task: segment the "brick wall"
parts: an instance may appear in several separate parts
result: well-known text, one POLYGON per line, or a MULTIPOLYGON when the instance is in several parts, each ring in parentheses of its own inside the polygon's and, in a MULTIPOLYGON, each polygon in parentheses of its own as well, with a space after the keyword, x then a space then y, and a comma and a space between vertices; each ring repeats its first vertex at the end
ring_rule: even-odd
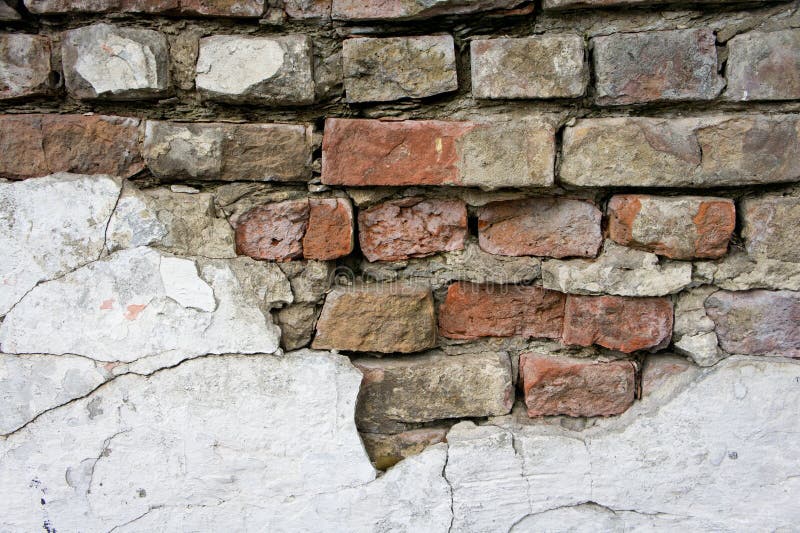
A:
POLYGON ((791 529, 798 522, 797 456, 785 435, 796 435, 800 345, 800 133, 800 21, 797 2, 590 0, 412 0, 97 0, 0 0, 0 334, 0 481, 14 496, 0 505, 0 530, 312 530, 557 530, 602 524, 601 529, 791 529))

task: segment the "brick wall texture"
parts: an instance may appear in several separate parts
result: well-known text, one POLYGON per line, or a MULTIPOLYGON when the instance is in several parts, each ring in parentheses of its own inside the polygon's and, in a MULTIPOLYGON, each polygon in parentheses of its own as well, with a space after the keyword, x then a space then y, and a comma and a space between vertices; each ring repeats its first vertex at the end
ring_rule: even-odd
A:
POLYGON ((463 531, 794 530, 799 522, 800 418, 800 0, 670 2, 625 0, 0 0, 0 487, 0 531, 463 531))

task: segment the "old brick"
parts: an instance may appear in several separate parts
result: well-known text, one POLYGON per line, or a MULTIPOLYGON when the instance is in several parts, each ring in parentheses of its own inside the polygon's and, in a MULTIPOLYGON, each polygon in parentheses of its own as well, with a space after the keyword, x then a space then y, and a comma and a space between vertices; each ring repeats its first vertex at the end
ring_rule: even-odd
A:
POLYGON ((422 98, 458 89, 453 38, 449 35, 379 38, 352 38, 344 41, 342 58, 346 99, 350 102, 389 101, 404 98, 422 98))
POLYGON ((682 0, 675 2, 672 0, 544 0, 543 5, 543 10, 561 10, 587 8, 600 8, 618 6, 654 6, 668 4, 726 4, 747 3, 749 0, 682 0))
POLYGON ((236 252, 257 259, 284 261, 303 256, 302 240, 308 226, 309 210, 308 199, 270 203, 253 208, 238 219, 235 231, 236 252))
POLYGON ((560 180, 571 185, 588 186, 713 187, 787 182, 797 180, 800 175, 800 142, 798 136, 800 121, 796 115, 722 115, 700 118, 663 119, 635 117, 578 120, 575 125, 565 129, 563 160, 560 172, 560 180))
POLYGON ((615 105, 659 101, 707 100, 716 97, 724 86, 724 80, 717 74, 717 57, 714 33, 707 29, 692 29, 688 30, 659 31, 625 34, 613 34, 592 39, 594 49, 593 58, 596 80, 597 102, 602 105, 615 105))
POLYGON ((311 198, 309 202, 309 218, 308 227, 302 241, 303 253, 304 258, 316 260, 333 260, 347 255, 352 252, 354 245, 354 226, 352 206, 348 199, 334 198, 327 199, 311 198))
POLYGON ((153 30, 115 26, 103 23, 67 31, 62 42, 62 57, 65 85, 71 96, 81 99, 129 100, 147 98, 159 98, 169 90, 169 57, 167 40, 164 34, 153 30))
POLYGON ((391 353, 395 352, 404 353, 426 350, 434 345, 436 338, 436 325, 432 294, 428 287, 398 284, 377 284, 335 288, 327 296, 317 326, 317 334, 312 344, 313 348, 391 353))
POLYGON ((449 418, 494 416, 507 414, 511 409, 514 398, 510 361, 507 352, 484 352, 477 354, 443 355, 437 351, 420 355, 391 358, 362 358, 354 360, 354 365, 364 374, 356 410, 356 422, 360 430, 380 432, 404 430, 409 424, 420 423, 449 418))
POLYGON ((553 165, 555 154, 554 125, 537 118, 509 122, 483 123, 428 120, 412 121, 389 121, 354 119, 327 119, 324 132, 322 180, 325 184, 355 186, 419 185, 453 185, 476 186, 488 189, 515 186, 547 186, 553 184, 553 165))
POLYGON ((748 254, 757 258, 766 258, 800 263, 800 247, 798 246, 797 229, 800 225, 800 198, 790 197, 769 196, 761 198, 748 198, 741 203, 743 224, 742 235, 745 240, 748 254))
POLYGON ((439 331, 442 336, 455 339, 474 339, 482 337, 501 337, 520 336, 528 338, 560 338, 564 316, 565 294, 532 286, 481 284, 465 282, 456 282, 449 286, 445 300, 439 311, 439 331))
POLYGON ((723 198, 687 196, 675 197, 661 197, 646 195, 615 195, 608 204, 610 238, 620 244, 637 248, 675 259, 716 258, 725 255, 736 221, 735 206, 732 200, 723 198))
POLYGON ((667 383, 673 378, 686 372, 691 372, 698 367, 693 366, 691 362, 684 357, 673 355, 653 354, 646 357, 642 365, 641 380, 641 389, 642 397, 646 397, 659 390, 659 388, 667 383))
POLYGON ((51 71, 50 56, 50 40, 45 37, 23 34, 5 34, 0 36, 0 99, 8 99, 36 95, 46 94, 50 88, 49 76, 51 71))
POLYGON ((144 167, 138 148, 138 119, 124 117, 69 115, 0 115, 0 178, 21 179, 43 176, 59 172, 70 172, 84 174, 107 174, 127 177, 137 173, 144 167))
POLYGON ((555 357, 528 353, 520 355, 520 377, 523 384, 524 399, 529 417, 561 415, 576 417, 607 416, 620 414, 628 409, 633 403, 636 391, 635 378, 635 365, 630 361, 597 362, 589 360, 555 357))
POLYGON ((272 124, 177 123, 173 122, 147 121, 142 151, 150 171, 157 177, 171 179, 201 179, 231 181, 247 180, 260 181, 306 181, 311 178, 312 136, 311 127, 306 125, 272 124))
POLYGON ((264 10, 264 0, 258 0, 90 0, 25 0, 26 7, 34 14, 85 13, 163 13, 208 16, 241 17, 260 17, 264 10))
POLYGON ((788 357, 800 357, 800 292, 755 290, 738 292, 718 291, 705 300, 705 307, 707 314, 715 323, 715 331, 722 349, 731 354, 764 355, 778 355, 788 357))
POLYGON ((449 0, 438 0, 434 2, 418 0, 332 0, 332 18, 341 20, 422 19, 442 15, 466 14, 501 9, 509 9, 521 4, 523 0, 483 0, 479 1, 449 0))
POLYGON ((312 69, 311 39, 307 36, 297 34, 274 37, 217 35, 201 39, 196 69, 196 86, 201 95, 206 99, 231 103, 254 103, 272 105, 299 105, 313 103, 315 90, 312 69))
POLYGON ((394 434, 370 433, 362 433, 361 436, 365 449, 376 468, 384 470, 393 466, 403 459, 420 453, 427 447, 438 443, 445 442, 448 428, 423 428, 410 430, 394 434))
POLYGON ((787 100, 800 98, 800 30, 791 29, 774 32, 751 32, 736 36, 728 41, 727 77, 728 81, 726 97, 735 100, 787 100))
POLYGON ((602 243, 602 234, 601 230, 602 212, 591 203, 570 199, 544 198, 523 199, 489 203, 480 210, 478 225, 480 247, 487 252, 500 255, 515 256, 533 255, 560 258, 572 256, 585 257, 596 257, 602 243))
POLYGON ((572 345, 588 346, 595 344, 611 349, 629 353, 637 350, 662 348, 670 342, 673 326, 673 307, 670 299, 654 297, 642 298, 633 298, 614 296, 584 296, 568 295, 566 301, 562 342, 572 345))
POLYGON ((369 261, 394 261, 403 260, 413 257, 422 257, 441 252, 459 250, 463 249, 467 232, 467 213, 465 203, 455 200, 429 200, 417 197, 386 202, 359 212, 359 239, 362 252, 369 261))
POLYGON ((481 39, 471 41, 472 93, 474 97, 492 99, 515 98, 569 98, 583 95, 588 81, 588 68, 585 61, 584 42, 581 36, 573 34, 556 34, 521 38, 481 39))

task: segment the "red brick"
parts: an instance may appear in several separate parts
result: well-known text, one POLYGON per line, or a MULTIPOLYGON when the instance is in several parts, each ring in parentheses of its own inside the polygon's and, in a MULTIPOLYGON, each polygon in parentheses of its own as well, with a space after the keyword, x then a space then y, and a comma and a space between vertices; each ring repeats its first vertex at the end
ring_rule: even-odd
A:
POLYGON ((673 324, 673 307, 670 298, 636 298, 613 296, 583 296, 567 295, 564 317, 563 342, 570 345, 588 346, 595 344, 611 349, 628 353, 638 350, 664 348, 671 339, 673 324))
POLYGON ((600 362, 589 360, 553 357, 527 353, 520 356, 520 375, 523 385, 524 399, 529 417, 560 415, 580 417, 617 415, 627 410, 633 403, 636 391, 634 362, 628 361, 600 362))
POLYGON ((302 241, 303 253, 304 258, 318 260, 331 260, 345 256, 352 252, 354 244, 353 216, 352 207, 349 201, 341 198, 321 199, 311 198, 309 202, 310 211, 308 227, 302 241))
POLYGON ((359 239, 362 252, 369 261, 394 261, 407 259, 411 257, 422 257, 441 252, 463 249, 467 232, 467 213, 465 204, 461 201, 449 200, 428 200, 416 197, 386 202, 359 212, 359 239))
POLYGON ((105 116, 64 115, 22 115, 0 115, 0 178, 21 179, 43 176, 58 172, 71 172, 83 174, 107 174, 128 177, 137 173, 145 167, 139 151, 138 133, 139 119, 105 116))
POLYGON ((718 258, 726 254, 729 241, 734 230, 736 221, 735 205, 731 199, 708 197, 663 197, 644 195, 618 195, 611 198, 608 206, 610 238, 620 244, 649 251, 675 259, 718 258))
POLYGON ((482 337, 499 337, 522 336, 528 338, 542 337, 555 339, 560 337, 564 316, 565 294, 532 286, 481 284, 458 282, 449 286, 446 298, 440 309, 439 320, 439 331, 442 336, 455 339, 474 339, 482 337))
POLYGON ((478 225, 480 247, 489 253, 510 256, 545 256, 559 258, 572 256, 585 257, 596 257, 602 243, 602 233, 601 228, 602 214, 600 210, 590 203, 573 199, 536 198, 524 200, 515 200, 491 203, 480 210, 478 225))

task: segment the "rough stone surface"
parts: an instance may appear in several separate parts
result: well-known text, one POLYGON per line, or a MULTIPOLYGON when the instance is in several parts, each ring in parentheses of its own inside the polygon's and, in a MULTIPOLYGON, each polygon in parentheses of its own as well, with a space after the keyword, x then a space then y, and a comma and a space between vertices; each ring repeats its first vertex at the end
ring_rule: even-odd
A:
POLYGON ((264 10, 264 0, 160 0, 156 1, 144 0, 26 0, 25 4, 30 12, 40 14, 75 13, 158 13, 209 16, 242 17, 260 17, 264 10))
POLYGON ((455 339, 475 339, 481 337, 507 337, 511 336, 559 338, 564 318, 565 299, 563 294, 533 286, 478 284, 458 282, 451 285, 448 289, 446 298, 439 311, 439 331, 442 336, 455 339))
POLYGON ((800 249, 797 245, 797 228, 800 223, 800 198, 768 196, 760 198, 748 198, 741 203, 743 227, 742 232, 748 254, 756 258, 770 259, 774 260, 800 263, 800 249))
POLYGON ((308 181, 311 176, 312 131, 310 126, 283 124, 235 124, 209 123, 197 124, 155 121, 147 121, 142 152, 150 172, 158 177, 168 179, 192 179, 234 181, 244 180, 263 181, 308 181))
MULTIPOLYGON (((544 0, 543 9, 548 10, 576 9, 589 8, 600 8, 620 6, 651 6, 677 3, 666 0, 564 0, 544 0)), ((696 2, 677 2, 678 4, 682 3, 699 4, 727 4, 746 3, 746 0, 700 0, 696 2)))
POLYGON ((451 35, 377 38, 360 37, 344 40, 342 55, 346 98, 348 102, 381 102, 407 98, 421 98, 458 90, 454 44, 451 35))
POLYGON ((716 97, 726 84, 718 72, 715 34, 709 29, 681 30, 604 35, 592 39, 594 68, 596 77, 596 101, 602 105, 619 105, 658 101, 708 100, 716 97))
POLYGON ((772 32, 750 32, 735 36, 728 41, 727 77, 728 83, 725 95, 728 99, 745 101, 750 100, 787 100, 800 98, 800 31, 792 29, 772 32))
POLYGON ((0 266, 0 316, 4 315, 38 283, 56 278, 99 258, 103 250, 106 228, 120 193, 119 180, 103 175, 90 176, 66 174, 56 174, 42 179, 0 183, 0 245, 3 255, 0 266))
POLYGON ((520 378, 523 383, 524 400, 530 417, 554 415, 565 415, 575 417, 606 416, 619 414, 625 411, 632 405, 636 393, 635 364, 630 361, 601 362, 555 357, 533 353, 527 353, 520 356, 520 378))
POLYGON ((105 174, 127 177, 139 172, 144 167, 138 145, 138 119, 121 117, 101 116, 20 114, 16 115, 0 115, 0 178, 19 179, 44 176, 60 172, 72 172, 82 174, 105 174))
POLYGON ((44 94, 49 93, 51 68, 50 59, 50 40, 45 37, 22 34, 5 34, 0 36, 0 100, 44 94))
POLYGON ((0 0, 0 21, 16 21, 21 19, 20 14, 15 10, 13 6, 15 4, 11 4, 6 0, 0 0))
POLYGON ((648 349, 657 350, 669 344, 673 328, 673 307, 670 298, 630 298, 615 296, 581 296, 569 295, 566 300, 563 335, 563 343, 584 346, 595 344, 611 349, 627 353, 648 349))
POLYGON ((642 363, 641 378, 641 393, 642 397, 646 397, 656 393, 660 389, 667 386, 669 382, 682 376, 684 373, 695 374, 699 373, 699 369, 693 365, 690 361, 683 357, 666 354, 653 354, 646 357, 642 363))
POLYGON ((290 302, 292 298, 288 282, 276 267, 263 264, 246 265, 247 259, 239 259, 240 265, 218 260, 180 260, 190 262, 196 271, 180 275, 178 284, 165 262, 169 257, 147 248, 141 247, 115 253, 105 259, 90 263, 58 279, 40 284, 26 295, 6 316, 0 328, 0 346, 5 353, 75 354, 101 361, 119 361, 128 363, 147 358, 142 365, 161 364, 203 354, 248 353, 273 353, 278 347, 279 331, 270 321, 267 304, 274 302, 290 302), (267 282, 270 268, 276 269, 278 278, 270 286, 267 282), (259 298, 258 290, 266 292, 259 298))
POLYGON ((608 203, 609 222, 608 226, 610 238, 622 245, 635 247, 674 259, 717 258, 725 255, 736 224, 736 210, 732 200, 723 198, 686 196, 662 197, 643 195, 615 195, 608 203))
POLYGON ((781 290, 800 290, 800 263, 783 261, 764 258, 753 258, 746 254, 741 252, 730 254, 720 261, 695 262, 693 275, 697 281, 716 285, 723 289, 736 291, 758 288, 781 290))
POLYGON ((332 262, 313 261, 294 261, 279 264, 280 269, 289 279, 295 303, 319 303, 330 287, 336 273, 332 262))
POLYGON ((662 296, 679 292, 692 283, 692 264, 685 262, 668 261, 660 262, 655 254, 632 249, 618 245, 610 240, 605 240, 600 256, 594 259, 545 260, 542 264, 542 283, 544 288, 556 290, 567 293, 592 295, 609 294, 621 296, 662 296))
POLYGON ((308 227, 302 241, 303 253, 304 258, 315 260, 331 260, 348 255, 352 252, 355 240, 354 231, 354 217, 351 203, 347 199, 339 198, 310 198, 309 203, 309 216, 308 227))
POLYGON ((423 257, 437 253, 464 249, 467 232, 467 210, 463 202, 454 200, 429 200, 419 197, 413 197, 383 203, 361 211, 358 217, 360 247, 363 254, 370 261, 395 261, 408 259, 412 257, 423 257))
POLYGON ((420 19, 443 15, 467 14, 493 10, 513 8, 520 4, 522 0, 388 0, 332 0, 332 18, 341 20, 420 19))
POLYGON ((308 36, 296 34, 274 37, 264 37, 229 35, 217 35, 201 39, 197 64, 196 86, 202 96, 210 100, 234 103, 256 103, 270 105, 300 105, 313 103, 315 91, 312 70, 311 40, 308 36))
POLYGON ((709 318, 705 306, 705 301, 718 290, 712 286, 701 286, 682 293, 678 297, 675 304, 674 347, 676 352, 687 356, 699 366, 710 366, 715 364, 725 356, 718 346, 718 339, 714 330, 715 326, 714 321, 709 318))
POLYGON ((237 220, 235 232, 236 248, 237 253, 257 259, 285 261, 302 256, 303 250, 302 241, 308 226, 309 212, 309 200, 302 199, 268 204, 254 208, 246 213, 237 220))
POLYGON ((393 466, 402 460, 420 453, 429 446, 446 441, 447 428, 424 428, 405 431, 395 434, 361 433, 361 437, 367 452, 376 468, 384 470, 393 466))
POLYGON ((596 257, 602 243, 601 223, 602 219, 602 212, 590 203, 572 199, 534 198, 520 201, 515 200, 491 203, 480 209, 478 222, 479 242, 482 249, 490 253, 515 256, 526 255, 545 256, 559 258, 574 256, 585 257, 596 257))
POLYGON ((470 46, 472 93, 474 97, 490 99, 521 98, 567 98, 583 96, 590 76, 585 59, 584 40, 579 34, 551 34, 522 38, 484 39, 472 40, 470 46))
POLYGON ((775 115, 767 116, 742 114, 691 118, 664 119, 636 117, 584 119, 565 129, 563 160, 560 171, 560 179, 567 184, 583 186, 710 187, 776 183, 794 181, 800 176, 800 142, 798 138, 798 118, 794 115, 775 115))
POLYGON ((274 318, 281 331, 281 347, 285 350, 295 350, 309 345, 313 336, 316 322, 319 313, 316 306, 307 304, 297 304, 288 306, 274 313, 274 318))
POLYGON ((718 291, 705 300, 705 308, 708 315, 714 322, 720 347, 728 353, 754 355, 776 355, 788 357, 800 357, 800 293, 792 291, 773 291, 756 290, 741 292, 718 291))
POLYGON ((62 57, 65 84, 71 96, 81 99, 94 99, 125 100, 161 97, 169 90, 169 49, 165 35, 157 31, 137 28, 120 27, 102 23, 67 31, 62 42, 62 57))
POLYGON ((294 19, 319 19, 327 21, 330 20, 331 10, 331 4, 332 0, 283 0, 284 10, 287 16, 294 19))
POLYGON ((443 419, 463 417, 481 417, 507 414, 513 405, 514 389, 512 381, 511 365, 507 352, 452 355, 433 352, 420 355, 391 358, 358 358, 352 362, 364 374, 356 414, 356 423, 362 431, 380 432, 405 429, 405 425, 443 419))
POLYGON ((397 352, 406 353, 420 351, 433 347, 436 339, 436 322, 431 291, 426 287, 402 284, 384 285, 380 284, 334 288, 326 297, 324 306, 316 328, 316 336, 312 344, 313 348, 390 353, 397 352))
POLYGON ((389 121, 333 118, 326 120, 323 148, 322 182, 329 185, 362 186, 433 185, 452 185, 475 186, 489 189, 507 186, 545 186, 553 184, 554 132, 553 125, 535 118, 508 122, 482 123, 429 120, 407 121, 389 121))
POLYGON ((140 246, 153 246, 178 255, 214 258, 230 258, 236 256, 234 245, 233 230, 226 219, 217 216, 214 206, 212 193, 181 193, 162 188, 140 190, 127 184, 109 222, 106 232, 106 246, 109 251, 140 246))

